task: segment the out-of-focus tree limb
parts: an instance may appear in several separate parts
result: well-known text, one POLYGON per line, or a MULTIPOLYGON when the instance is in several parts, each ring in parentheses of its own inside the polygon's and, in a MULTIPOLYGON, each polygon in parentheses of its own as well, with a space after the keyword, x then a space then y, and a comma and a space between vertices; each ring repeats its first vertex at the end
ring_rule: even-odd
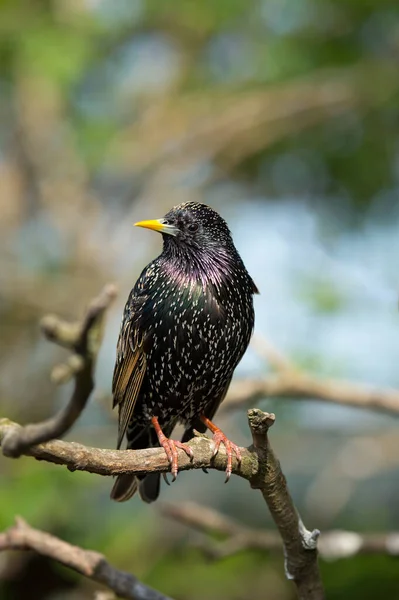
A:
POLYGON ((302 371, 285 357, 267 341, 256 337, 255 342, 257 350, 268 362, 275 372, 262 378, 237 380, 231 385, 225 402, 220 410, 229 410, 246 407, 268 397, 316 400, 326 401, 331 403, 384 412, 395 415, 399 415, 399 390, 374 387, 359 383, 329 378, 319 377, 302 371))
POLYGON ((267 397, 276 398, 280 397, 326 401, 331 403, 389 413, 395 415, 399 415, 399 391, 392 389, 376 388, 351 382, 325 378, 320 378, 301 372, 272 374, 262 379, 250 379, 238 380, 232 385, 225 402, 220 410, 228 410, 245 407, 267 397))
POLYGON ((321 70, 301 79, 274 85, 266 89, 255 89, 232 94, 209 90, 179 96, 173 94, 146 107, 141 119, 115 137, 114 150, 125 168, 131 171, 132 164, 139 169, 168 164, 189 164, 197 161, 219 159, 225 168, 232 169, 249 157, 287 138, 336 116, 354 109, 368 110, 393 96, 397 90, 393 68, 382 69, 370 63, 364 63, 352 68, 336 70, 321 70), (371 77, 382 85, 369 86, 371 77))
POLYGON ((10 457, 17 457, 25 453, 32 446, 64 435, 76 421, 85 407, 94 385, 93 372, 97 355, 102 339, 102 326, 104 313, 116 295, 116 287, 109 284, 102 291, 90 304, 82 321, 75 323, 67 323, 55 316, 49 315, 42 320, 41 327, 44 334, 48 339, 71 350, 72 354, 65 365, 60 365, 53 370, 52 377, 57 382, 64 382, 73 376, 75 380, 75 387, 69 403, 53 417, 42 422, 21 427, 8 428, 3 434, 1 443, 3 454, 10 457))
MULTIPOLYGON (((247 413, 253 441, 253 446, 241 449, 242 461, 240 467, 233 458, 233 472, 249 481, 252 488, 261 491, 283 540, 285 555, 287 577, 296 583, 299 600, 321 600, 324 595, 317 563, 317 540, 319 532, 306 530, 292 501, 279 462, 270 445, 268 438, 268 430, 273 425, 275 418, 273 414, 265 413, 257 409, 252 409, 247 413)), ((114 475, 122 473, 168 472, 170 467, 163 448, 156 448, 133 451, 107 450, 87 447, 77 444, 54 440, 47 443, 29 447, 25 453, 41 460, 66 465, 71 470, 83 470, 104 475, 114 475)), ((203 436, 198 436, 189 442, 194 454, 192 462, 183 451, 179 450, 179 470, 204 467, 226 470, 226 455, 223 449, 213 458, 214 442, 203 436)), ((0 442, 13 431, 18 431, 19 426, 4 419, 0 423, 0 442)))
POLYGON ((27 64, 27 69, 16 69, 13 88, 15 112, 15 136, 14 145, 17 150, 16 157, 22 171, 31 181, 35 180, 36 200, 36 209, 44 209, 49 220, 69 245, 69 262, 80 267, 88 266, 92 271, 96 264, 96 256, 87 227, 89 221, 91 229, 100 222, 101 206, 89 184, 90 176, 86 165, 77 149, 72 124, 67 111, 65 96, 62 90, 51 78, 39 74, 27 64), (54 136, 58 137, 55 145, 54 136), (25 173, 28 166, 29 174, 25 173), (85 218, 79 218, 84 214, 85 218))
POLYGON ((0 534, 0 551, 11 550, 33 550, 40 554, 55 560, 85 576, 111 589, 121 598, 136 600, 172 600, 159 592, 148 587, 142 583, 133 575, 116 569, 108 563, 103 555, 94 551, 82 549, 45 532, 32 528, 22 518, 17 518, 15 525, 0 534))
MULTIPOLYGON (((258 549, 266 551, 277 552, 282 550, 281 538, 275 531, 248 528, 229 518, 215 510, 195 503, 189 502, 176 505, 166 504, 161 505, 161 512, 177 521, 204 533, 219 534, 226 537, 225 541, 217 542, 207 540, 197 545, 211 558, 221 558, 246 549, 258 549)), ((321 557, 327 560, 334 560, 348 558, 360 554, 387 554, 393 556, 399 556, 399 532, 361 534, 350 531, 332 530, 321 534, 318 543, 318 549, 321 557)))

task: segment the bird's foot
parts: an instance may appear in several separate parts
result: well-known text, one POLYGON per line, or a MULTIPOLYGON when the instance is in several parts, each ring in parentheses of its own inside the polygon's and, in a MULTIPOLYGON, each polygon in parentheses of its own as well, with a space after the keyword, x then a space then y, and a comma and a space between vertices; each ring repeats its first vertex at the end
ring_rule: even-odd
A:
POLYGON ((228 482, 232 473, 232 457, 234 451, 237 461, 239 467, 243 459, 242 458, 240 448, 234 443, 229 440, 219 427, 213 424, 210 420, 203 416, 202 415, 201 420, 213 434, 213 440, 215 444, 213 455, 214 457, 218 453, 221 443, 223 443, 225 447, 227 456, 227 460, 226 477, 225 483, 228 482))
POLYGON ((227 456, 227 461, 226 476, 225 483, 228 482, 232 473, 232 457, 234 451, 237 461, 238 465, 240 465, 242 460, 240 449, 235 443, 231 442, 219 428, 216 429, 218 430, 213 433, 213 440, 215 444, 213 455, 214 457, 218 453, 221 442, 224 444, 227 456))
POLYGON ((178 472, 178 454, 177 449, 179 448, 183 450, 189 457, 192 461, 194 456, 192 449, 186 444, 166 437, 161 428, 158 421, 158 417, 153 417, 151 420, 157 435, 160 444, 164 449, 171 467, 172 478, 172 482, 176 480, 178 472))

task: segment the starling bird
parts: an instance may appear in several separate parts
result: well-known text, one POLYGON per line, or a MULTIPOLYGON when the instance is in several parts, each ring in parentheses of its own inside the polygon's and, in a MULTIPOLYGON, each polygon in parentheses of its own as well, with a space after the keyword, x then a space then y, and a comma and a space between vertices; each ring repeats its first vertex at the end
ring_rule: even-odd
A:
MULTIPOLYGON (((182 448, 192 459, 192 449, 185 443, 192 438, 194 429, 204 432, 208 429, 214 434, 215 455, 223 442, 228 458, 226 482, 231 475, 233 451, 239 463, 241 458, 238 446, 229 441, 223 433, 211 420, 227 392, 234 370, 248 346, 254 325, 253 294, 258 292, 235 247, 226 222, 211 208, 203 204, 188 202, 172 208, 163 219, 139 222, 135 225, 161 232, 163 239, 163 252, 144 269, 131 292, 125 307, 117 348, 117 356, 113 379, 114 407, 118 406, 119 412, 118 449, 126 434, 128 450, 162 446, 166 452, 174 480, 178 470, 178 448, 182 448), (169 439, 177 422, 183 423, 185 431, 181 442, 169 439)), ((143 501, 152 502, 159 496, 160 474, 153 473, 144 476, 118 475, 112 490, 110 498, 121 502, 129 499, 138 489, 143 501)))

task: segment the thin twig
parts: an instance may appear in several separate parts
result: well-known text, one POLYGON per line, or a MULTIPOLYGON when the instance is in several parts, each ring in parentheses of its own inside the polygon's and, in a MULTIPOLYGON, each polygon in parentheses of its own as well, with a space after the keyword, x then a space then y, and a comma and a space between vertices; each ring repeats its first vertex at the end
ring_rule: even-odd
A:
POLYGON ((102 339, 102 324, 104 313, 116 295, 116 287, 108 283, 97 297, 91 302, 81 323, 66 323, 57 317, 51 315, 43 319, 41 324, 42 330, 47 339, 70 349, 73 353, 67 364, 58 368, 58 379, 64 381, 73 376, 75 377, 75 387, 69 403, 54 416, 40 423, 28 425, 24 427, 10 429, 2 440, 2 451, 5 456, 16 458, 25 453, 32 446, 64 435, 76 421, 85 407, 94 385, 93 372, 97 355, 102 339))
POLYGON ((106 586, 115 592, 119 597, 135 600, 172 600, 159 592, 148 587, 142 583, 133 575, 116 569, 108 563, 103 555, 94 551, 81 549, 45 532, 32 528, 22 518, 17 518, 15 525, 0 534, 0 551, 11 550, 31 550, 55 560, 74 570, 88 578, 106 586))
POLYGON ((251 341, 251 345, 260 358, 262 358, 266 364, 270 366, 274 370, 279 372, 286 371, 293 371, 298 369, 293 362, 287 357, 265 337, 255 332, 251 341))

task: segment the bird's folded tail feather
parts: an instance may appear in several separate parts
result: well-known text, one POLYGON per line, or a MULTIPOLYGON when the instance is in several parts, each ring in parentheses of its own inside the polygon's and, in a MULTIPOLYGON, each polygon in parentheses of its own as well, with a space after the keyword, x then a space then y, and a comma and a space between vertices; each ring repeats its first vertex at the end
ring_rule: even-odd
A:
POLYGON ((136 492, 138 487, 137 478, 135 475, 127 474, 118 475, 110 494, 111 499, 117 502, 124 502, 130 499, 136 492))
MULTIPOLYGON (((143 475, 138 475, 124 474, 118 475, 111 491, 111 499, 119 502, 123 502, 128 500, 138 491, 143 501, 150 503, 154 501, 158 498, 160 491, 160 473, 151 473, 143 475)), ((154 429, 150 428, 143 429, 138 423, 136 427, 133 423, 128 429, 127 433, 128 439, 128 449, 140 449, 159 446, 158 438, 154 429)), ((169 438, 175 425, 175 422, 170 422, 163 429, 164 434, 169 438)))
POLYGON ((139 494, 142 500, 148 503, 155 501, 158 497, 160 492, 160 473, 152 473, 147 475, 139 484, 139 494))

